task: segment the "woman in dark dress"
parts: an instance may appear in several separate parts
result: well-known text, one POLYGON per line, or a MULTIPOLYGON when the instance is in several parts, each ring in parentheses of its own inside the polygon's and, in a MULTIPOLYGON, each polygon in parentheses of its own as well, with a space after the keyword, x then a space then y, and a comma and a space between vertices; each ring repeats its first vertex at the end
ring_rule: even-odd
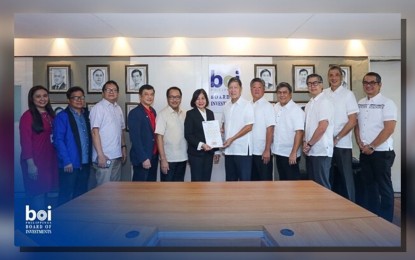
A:
POLYGON ((205 143, 206 141, 204 134, 202 122, 207 121, 214 120, 214 113, 210 110, 206 108, 209 103, 208 97, 206 91, 203 89, 198 89, 193 94, 191 101, 191 105, 192 109, 187 112, 185 120, 185 138, 188 143, 188 159, 191 170, 191 181, 210 181, 211 177, 213 162, 218 163, 219 161, 220 155, 214 152, 219 149, 214 149, 205 143))

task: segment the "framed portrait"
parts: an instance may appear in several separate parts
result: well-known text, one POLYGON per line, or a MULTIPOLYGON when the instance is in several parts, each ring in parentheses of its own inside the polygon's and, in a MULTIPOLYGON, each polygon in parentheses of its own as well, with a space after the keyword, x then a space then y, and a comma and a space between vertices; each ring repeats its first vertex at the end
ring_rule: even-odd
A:
POLYGON ((274 92, 276 91, 277 77, 277 67, 276 65, 268 64, 256 64, 254 65, 255 77, 263 79, 265 83, 265 92, 274 92))
POLYGON ((70 77, 70 65, 47 65, 47 73, 48 85, 48 89, 50 93, 66 93, 71 84, 70 77))
POLYGON ((293 75, 293 92, 308 92, 307 84, 306 79, 307 81, 307 76, 315 72, 315 66, 313 65, 293 65, 292 71, 293 75))
POLYGON ((110 80, 110 72, 109 65, 87 65, 87 93, 102 93, 102 88, 106 81, 110 80))
POLYGON ((91 110, 97 102, 88 102, 87 101, 86 106, 88 110, 88 111, 92 111, 91 110))
POLYGON ((341 70, 342 68, 343 79, 342 86, 350 90, 352 90, 352 69, 350 65, 340 65, 341 70))
POLYGON ((141 86, 145 84, 148 84, 148 65, 146 64, 143 64, 139 65, 126 65, 125 68, 125 77, 126 89, 126 93, 138 93, 141 86))
POLYGON ((56 115, 60 112, 64 110, 68 105, 68 103, 64 102, 51 102, 52 109, 53 109, 56 115))
POLYGON ((125 105, 125 117, 126 131, 130 131, 128 129, 128 123, 127 125, 128 120, 127 122, 129 112, 136 107, 139 103, 135 102, 126 102, 125 105))

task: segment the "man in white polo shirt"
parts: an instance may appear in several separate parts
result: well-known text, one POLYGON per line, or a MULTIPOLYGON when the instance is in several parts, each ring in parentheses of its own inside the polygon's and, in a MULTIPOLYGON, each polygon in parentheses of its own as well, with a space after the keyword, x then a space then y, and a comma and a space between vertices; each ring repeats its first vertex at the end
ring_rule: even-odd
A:
POLYGON ((225 165, 226 181, 251 181, 252 155, 252 136, 251 132, 254 122, 254 110, 250 102, 241 97, 242 89, 242 83, 238 77, 233 77, 228 82, 228 92, 231 100, 226 103, 223 109, 222 124, 222 130, 224 134, 225 143, 224 141, 225 165))
POLYGON ((118 98, 119 88, 118 84, 114 81, 111 80, 106 82, 102 88, 102 93, 103 99, 92 108, 90 114, 90 120, 91 124, 93 149, 92 158, 96 172, 97 186, 109 181, 120 181, 121 177, 121 166, 126 160, 127 156, 127 152, 125 140, 125 125, 123 113, 120 106, 116 102, 118 98))
POLYGON ((275 112, 274 115, 276 124, 273 135, 274 135, 272 147, 272 151, 275 155, 278 172, 280 180, 300 180, 300 174, 299 163, 301 156, 301 145, 303 140, 305 116, 304 112, 292 99, 292 88, 289 83, 283 82, 278 84, 276 89, 277 93, 278 102, 274 107, 275 112))
POLYGON ((157 143, 160 159, 160 181, 184 181, 187 161, 188 157, 187 152, 187 142, 184 136, 184 124, 186 113, 180 107, 182 96, 180 88, 173 86, 166 91, 166 94, 168 105, 158 113, 156 120, 156 127, 155 132, 157 135, 157 143))
POLYGON ((334 147, 330 173, 332 190, 337 193, 352 201, 355 201, 355 189, 352 165, 352 130, 357 123, 357 114, 359 110, 358 108, 356 99, 352 91, 349 90, 342 86, 343 78, 342 69, 336 65, 332 65, 328 71, 328 78, 330 87, 324 90, 325 94, 332 98, 334 106, 334 135, 333 137, 334 147))
POLYGON ((382 85, 380 74, 373 72, 368 72, 363 79, 363 89, 367 96, 358 102, 359 109, 358 120, 358 124, 355 128, 355 137, 360 149, 360 163, 362 176, 365 186, 365 190, 367 197, 364 207, 383 218, 391 222, 393 221, 394 201, 394 194, 391 177, 391 168, 393 164, 395 156, 392 135, 396 126, 397 116, 397 109, 395 103, 390 99, 383 96, 380 92, 382 85))
POLYGON ((321 76, 317 74, 311 74, 307 76, 307 85, 309 92, 312 97, 305 107, 305 130, 303 146, 303 152, 307 155, 306 160, 306 167, 309 178, 329 189, 331 188, 329 180, 331 162, 333 151, 333 140, 334 118, 333 114, 334 106, 329 97, 323 93, 323 80, 321 76))
POLYGON ((251 94, 253 98, 252 103, 254 108, 255 122, 252 129, 253 154, 252 171, 251 179, 263 181, 268 180, 273 180, 272 171, 273 173, 273 163, 271 157, 271 146, 273 137, 275 121, 273 114, 273 107, 271 103, 266 100, 264 96, 265 90, 265 82, 259 78, 253 78, 250 83, 251 94))

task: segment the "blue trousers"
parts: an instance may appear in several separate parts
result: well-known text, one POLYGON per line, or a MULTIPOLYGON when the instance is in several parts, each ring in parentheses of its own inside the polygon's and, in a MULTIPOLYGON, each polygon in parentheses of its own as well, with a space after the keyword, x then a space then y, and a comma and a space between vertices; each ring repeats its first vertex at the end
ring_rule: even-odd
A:
POLYGON ((269 164, 264 164, 261 155, 253 155, 252 158, 252 167, 251 180, 256 181, 265 181, 269 180, 272 181, 273 179, 272 173, 273 171, 273 164, 272 157, 268 163, 269 164))
POLYGON ((276 163, 280 180, 299 180, 301 176, 299 166, 300 161, 301 157, 297 157, 296 162, 298 163, 296 164, 290 165, 289 162, 289 157, 282 156, 278 155, 275 155, 276 159, 276 163))
POLYGON ((191 180, 192 182, 201 181, 210 181, 211 179, 212 170, 213 164, 213 159, 214 155, 211 153, 207 153, 202 156, 197 156, 189 154, 188 153, 188 158, 190 166, 191 174, 191 180))
POLYGON ((340 148, 334 147, 332 160, 330 172, 330 180, 331 186, 333 191, 354 202, 355 200, 355 188, 353 172, 352 165, 352 149, 344 148, 340 148))
POLYGON ((149 181, 153 182, 157 181, 157 170, 159 159, 158 153, 157 155, 153 155, 150 161, 151 163, 151 167, 150 169, 146 169, 142 167, 142 164, 138 165, 133 165, 133 176, 132 181, 142 181, 147 182, 145 181, 151 182, 149 181))
POLYGON ((307 156, 306 159, 306 165, 307 173, 310 179, 331 190, 331 186, 329 181, 329 177, 331 164, 331 159, 333 158, 326 156, 307 156))
POLYGON ((173 182, 171 181, 178 182, 183 182, 185 174, 187 161, 183 161, 181 162, 169 162, 169 169, 166 175, 160 170, 160 180, 163 182, 173 182))
POLYGON ((391 177, 391 170, 395 157, 395 151, 376 151, 369 155, 360 153, 361 179, 363 180, 365 191, 365 199, 363 203, 365 208, 372 212, 389 221, 392 222, 393 218, 394 204, 394 194, 391 177))
POLYGON ((252 156, 230 155, 225 155, 225 163, 226 181, 250 181, 251 179, 252 160, 252 156))
POLYGON ((59 204, 63 204, 76 197, 81 195, 86 192, 87 192, 88 188, 88 182, 90 174, 90 164, 84 164, 81 168, 73 169, 73 172, 69 173, 70 172, 64 172, 64 169, 62 168, 59 169, 59 204))

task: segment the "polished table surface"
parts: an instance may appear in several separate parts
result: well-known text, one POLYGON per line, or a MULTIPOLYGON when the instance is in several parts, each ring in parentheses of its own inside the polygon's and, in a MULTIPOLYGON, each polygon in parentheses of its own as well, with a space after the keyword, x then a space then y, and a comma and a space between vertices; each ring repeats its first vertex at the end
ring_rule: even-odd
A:
POLYGON ((279 181, 277 182, 186 182, 176 183, 110 182, 98 187, 54 210, 55 223, 77 223, 78 227, 91 228, 89 224, 106 226, 111 225, 114 232, 135 227, 150 235, 156 231, 251 231, 260 230, 265 231, 273 242, 280 246, 350 246, 361 245, 356 241, 366 241, 363 246, 400 246, 400 228, 394 225, 312 181, 279 181), (281 236, 281 230, 288 229, 295 232, 296 236, 281 236))

